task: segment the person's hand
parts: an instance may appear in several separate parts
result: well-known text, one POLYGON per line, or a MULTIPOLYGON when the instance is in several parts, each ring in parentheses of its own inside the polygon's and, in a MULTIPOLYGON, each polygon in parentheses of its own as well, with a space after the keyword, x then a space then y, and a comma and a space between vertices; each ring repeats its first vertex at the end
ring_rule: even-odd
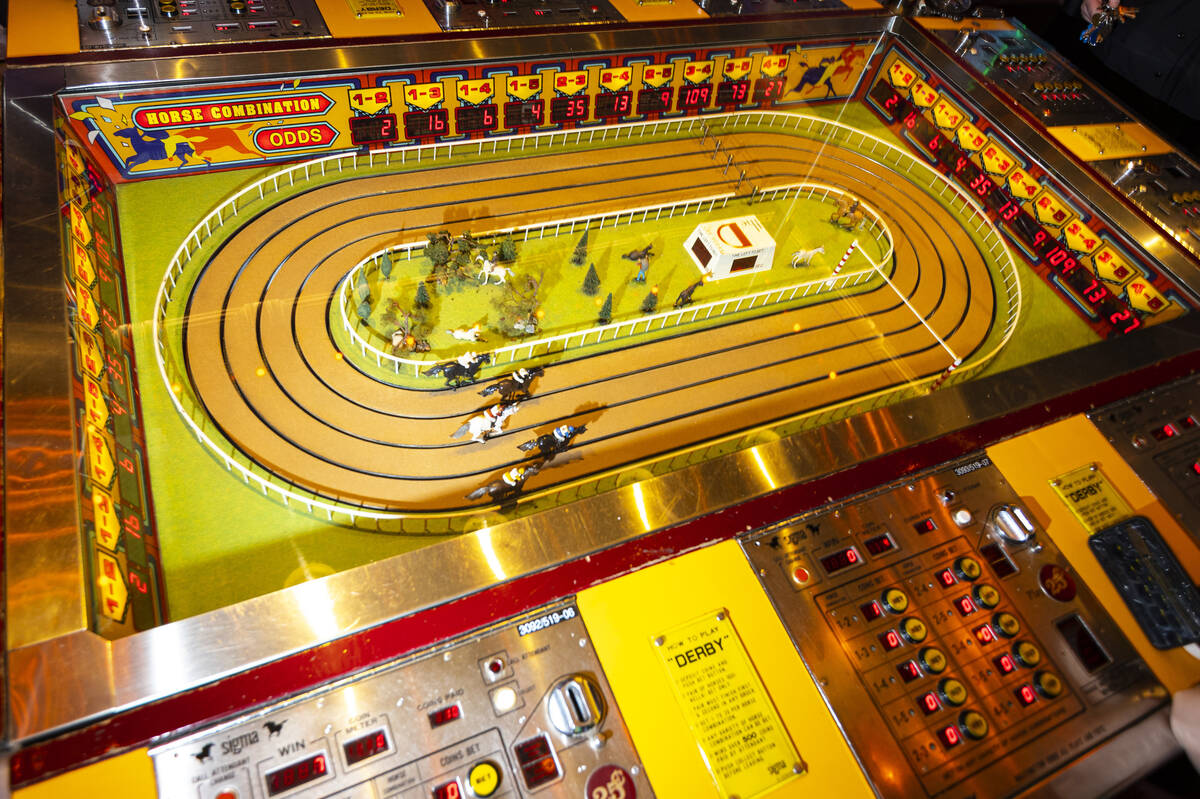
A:
POLYGON ((1099 11, 1104 0, 1082 0, 1080 10, 1080 14, 1083 20, 1089 24, 1093 22, 1093 18, 1099 11))

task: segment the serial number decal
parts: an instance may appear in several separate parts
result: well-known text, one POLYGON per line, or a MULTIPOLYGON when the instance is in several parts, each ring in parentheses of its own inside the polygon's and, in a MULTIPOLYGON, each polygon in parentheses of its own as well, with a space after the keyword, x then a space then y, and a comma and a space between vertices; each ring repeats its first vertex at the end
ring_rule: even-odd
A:
POLYGON ((518 635, 522 637, 572 619, 576 617, 578 613, 574 606, 569 606, 520 623, 517 627, 518 635))

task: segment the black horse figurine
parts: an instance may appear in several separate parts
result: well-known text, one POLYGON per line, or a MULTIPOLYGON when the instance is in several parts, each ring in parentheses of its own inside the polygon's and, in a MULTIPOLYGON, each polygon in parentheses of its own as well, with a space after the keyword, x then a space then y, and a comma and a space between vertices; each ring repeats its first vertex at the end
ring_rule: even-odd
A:
POLYGON ((529 369, 522 367, 508 376, 485 388, 480 392, 480 396, 487 397, 498 393, 500 401, 509 402, 531 398, 531 385, 534 379, 544 374, 544 369, 540 365, 529 369))
POLYGON ((483 354, 474 354, 464 363, 458 360, 438 364, 423 372, 423 376, 443 376, 447 387, 458 387, 474 382, 480 368, 491 361, 491 356, 488 352, 483 354))
POLYGON ((578 435, 586 432, 586 425, 561 425, 549 434, 545 434, 519 445, 519 449, 526 452, 537 449, 541 458, 548 462, 556 456, 569 448, 574 438, 578 435))
POLYGON ((540 466, 535 464, 515 466, 493 481, 469 493, 466 498, 470 500, 480 499, 486 497, 492 500, 500 502, 514 498, 520 493, 525 482, 540 471, 540 466))

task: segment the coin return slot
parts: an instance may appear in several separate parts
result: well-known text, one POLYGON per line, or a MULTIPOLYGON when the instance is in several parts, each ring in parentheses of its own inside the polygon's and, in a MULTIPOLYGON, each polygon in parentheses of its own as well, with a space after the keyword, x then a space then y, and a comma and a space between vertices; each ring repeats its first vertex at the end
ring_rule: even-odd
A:
POLYGON ((265 21, 253 22, 249 22, 247 26, 249 30, 255 30, 268 29, 278 27, 279 24, 277 20, 263 20, 265 21))

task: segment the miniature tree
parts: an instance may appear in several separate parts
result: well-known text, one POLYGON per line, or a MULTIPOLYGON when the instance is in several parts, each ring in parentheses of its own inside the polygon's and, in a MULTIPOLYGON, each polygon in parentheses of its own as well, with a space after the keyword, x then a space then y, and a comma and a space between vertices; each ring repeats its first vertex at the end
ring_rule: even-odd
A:
POLYGON ((510 336, 531 334, 536 331, 541 282, 541 276, 535 277, 527 273, 506 282, 503 294, 494 301, 500 317, 498 328, 502 334, 510 336))
POLYGON ((366 322, 369 318, 371 311, 371 305, 368 296, 368 298, 359 303, 356 309, 356 313, 361 322, 366 322))
POLYGON ((586 229, 577 244, 570 260, 573 265, 580 266, 585 262, 586 258, 588 232, 586 229))
POLYGON ((437 234, 427 234, 428 243, 424 250, 424 254, 430 261, 435 268, 448 262, 451 256, 448 238, 449 234, 444 231, 437 234), (444 232, 445 236, 440 235, 444 232))
POLYGON ((646 297, 643 301, 641 307, 641 311, 646 314, 652 313, 657 309, 658 298, 657 289, 653 289, 646 297))
POLYGON ((596 296, 600 288, 600 280, 594 264, 590 265, 582 286, 582 292, 588 296, 596 296))
POLYGON ((511 233, 508 233, 500 243, 498 253, 496 260, 503 262, 509 262, 515 260, 517 256, 517 251, 515 242, 511 233))
POLYGON ((391 258, 389 253, 385 251, 382 255, 379 261, 379 271, 385 280, 390 278, 393 266, 391 258))
POLYGON ((610 323, 612 319, 613 294, 609 292, 599 312, 599 324, 606 325, 610 323))
POLYGON ((424 280, 418 283, 414 300, 414 307, 422 309, 427 309, 431 307, 431 302, 428 291, 424 280))

